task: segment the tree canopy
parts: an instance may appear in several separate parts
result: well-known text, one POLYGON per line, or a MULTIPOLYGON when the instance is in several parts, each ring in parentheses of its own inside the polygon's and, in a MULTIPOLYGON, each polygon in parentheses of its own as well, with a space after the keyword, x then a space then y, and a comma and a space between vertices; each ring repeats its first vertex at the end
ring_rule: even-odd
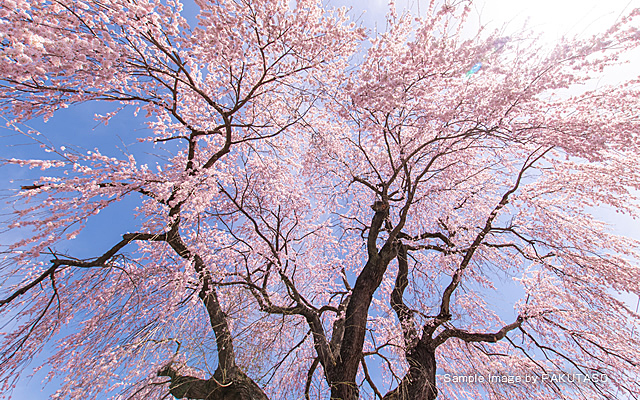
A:
POLYGON ((2 227, 18 238, 2 246, 0 316, 4 326, 0 341, 0 391, 7 394, 43 349, 58 344, 43 364, 62 385, 55 398, 80 399, 357 399, 413 400, 486 398, 571 399, 640 398, 640 316, 620 296, 640 293, 639 243, 597 219, 598 208, 612 209, 634 219, 638 216, 640 104, 639 76, 620 84, 566 91, 587 83, 640 44, 640 9, 633 10, 604 32, 588 39, 565 39, 544 48, 529 32, 506 36, 499 31, 465 32, 471 4, 431 3, 425 15, 397 14, 392 3, 385 32, 374 34, 352 22, 346 9, 327 9, 319 1, 199 0, 197 24, 186 22, 179 0, 3 0, 0 10, 0 106, 9 128, 41 144, 42 151, 27 159, 6 157, 1 163, 40 169, 36 180, 13 185, 2 227), (59 146, 58 133, 29 129, 29 120, 54 117, 59 110, 82 103, 111 104, 110 113, 95 116, 102 125, 131 109, 148 130, 111 133, 112 144, 122 133, 141 142, 114 157, 109 150, 59 146), (95 223, 95 214, 132 197, 134 206, 118 215, 137 228, 112 241, 94 230, 91 239, 101 250, 88 259, 74 255, 74 240, 95 223), (526 380, 526 384, 491 382, 491 376, 526 380))

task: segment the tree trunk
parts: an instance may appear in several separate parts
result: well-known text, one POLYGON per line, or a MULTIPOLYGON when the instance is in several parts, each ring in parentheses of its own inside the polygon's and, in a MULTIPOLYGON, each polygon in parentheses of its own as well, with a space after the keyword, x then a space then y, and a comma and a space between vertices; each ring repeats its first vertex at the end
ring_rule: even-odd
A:
POLYGON ((256 383, 237 367, 224 377, 218 370, 211 379, 203 379, 181 375, 169 366, 158 373, 159 376, 167 376, 171 378, 171 382, 169 390, 171 395, 178 399, 223 400, 267 400, 269 399, 256 383))
POLYGON ((355 382, 340 382, 332 384, 331 389, 331 400, 357 400, 359 397, 359 392, 355 382))
POLYGON ((421 343, 412 350, 407 356, 407 360, 410 366, 408 371, 397 388, 388 393, 384 396, 383 400, 432 400, 436 398, 438 392, 436 386, 436 371, 435 350, 421 343))

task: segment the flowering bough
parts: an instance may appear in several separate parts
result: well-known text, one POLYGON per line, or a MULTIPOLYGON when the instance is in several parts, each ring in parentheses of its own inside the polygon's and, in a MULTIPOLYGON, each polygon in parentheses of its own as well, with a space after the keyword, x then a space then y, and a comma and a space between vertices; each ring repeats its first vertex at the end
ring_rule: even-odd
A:
POLYGON ((638 80, 560 98, 555 92, 586 82, 640 43, 637 9, 601 35, 585 40, 565 40, 552 49, 537 48, 534 39, 483 33, 466 40, 461 33, 470 8, 432 5, 423 19, 389 12, 387 32, 371 38, 359 65, 354 60, 366 33, 348 20, 345 10, 326 10, 315 1, 199 1, 198 23, 191 27, 182 16, 182 4, 172 1, 4 1, 0 10, 0 105, 13 130, 38 115, 48 119, 60 109, 82 102, 115 103, 116 110, 96 118, 105 124, 129 106, 146 121, 151 134, 139 138, 142 147, 170 155, 155 170, 140 162, 144 154, 108 157, 97 149, 85 153, 44 143, 47 159, 4 159, 3 163, 52 171, 15 191, 15 212, 5 223, 22 236, 4 251, 0 308, 3 318, 15 321, 0 343, 1 390, 8 393, 28 364, 54 338, 59 347, 46 362, 52 377, 65 379, 55 398, 88 399, 104 396, 137 399, 164 397, 207 399, 330 398, 430 399, 475 397, 584 398, 640 397, 640 344, 634 332, 639 318, 617 295, 640 292, 636 240, 617 236, 588 212, 604 205, 635 218, 640 177, 636 167, 640 108, 638 80), (63 249, 92 222, 92 216, 126 197, 140 198, 131 215, 139 226, 92 258, 80 259, 63 249), (437 375, 530 376, 529 385, 501 385, 484 378, 461 388, 459 379, 438 379, 437 375), (542 377, 572 375, 609 378, 562 382, 542 377), (506 276, 519 288, 500 298, 506 276), (482 60, 482 68, 469 66, 469 60, 482 60))

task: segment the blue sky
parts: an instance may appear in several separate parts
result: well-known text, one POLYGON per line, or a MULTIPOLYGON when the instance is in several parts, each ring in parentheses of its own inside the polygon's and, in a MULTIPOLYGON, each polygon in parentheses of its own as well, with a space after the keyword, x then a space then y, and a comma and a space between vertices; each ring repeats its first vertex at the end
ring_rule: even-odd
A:
MULTIPOLYGON (((494 28, 505 26, 507 31, 517 30, 528 20, 529 26, 545 32, 545 40, 552 41, 566 34, 590 35, 615 21, 623 11, 640 6, 640 0, 579 1, 575 0, 543 0, 528 2, 487 0, 476 5, 471 19, 494 28)), ((98 125, 92 114, 108 112, 114 107, 85 104, 60 111, 46 123, 40 120, 33 120, 30 124, 44 134, 57 146, 76 147, 90 150, 98 146, 104 154, 120 156, 125 148, 139 148, 150 145, 137 143, 135 139, 145 128, 141 120, 133 117, 131 111, 127 111, 112 119, 108 126, 98 125)), ((95 217, 85 232, 68 246, 77 257, 90 257, 104 252, 99 243, 115 243, 122 233, 136 229, 130 211, 138 201, 132 198, 103 211, 95 217), (99 233, 101 241, 91 240, 99 233)), ((29 139, 2 127, 0 131, 0 158, 38 158, 48 156, 36 144, 30 143, 29 139)), ((353 5, 354 1, 342 0, 331 0, 329 5, 353 7, 352 15, 370 29, 383 31, 388 2, 384 0, 372 0, 363 5, 353 5)), ((0 200, 21 185, 32 184, 39 171, 13 167, 3 167, 0 182, 0 200)), ((43 391, 41 381, 46 373, 40 372, 30 379, 23 379, 14 392, 14 399, 37 400, 48 398, 56 389, 55 381, 43 391)), ((603 79, 593 84, 613 83, 640 71, 640 52, 636 51, 630 58, 630 64, 607 71, 603 79)), ((598 211, 600 217, 616 226, 617 233, 640 238, 640 233, 631 219, 606 210, 598 211)), ((427 6, 414 0, 397 0, 398 10, 408 7, 415 13, 424 13, 427 6)), ((195 3, 189 2, 185 8, 192 22, 196 11, 195 3)), ((16 237, 12 233, 0 234, 0 243, 7 243, 16 237)), ((636 296, 624 296, 625 301, 635 306, 636 296)), ((10 210, 2 204, 3 219, 10 210)), ((154 163, 154 157, 148 154, 148 163, 154 163)))

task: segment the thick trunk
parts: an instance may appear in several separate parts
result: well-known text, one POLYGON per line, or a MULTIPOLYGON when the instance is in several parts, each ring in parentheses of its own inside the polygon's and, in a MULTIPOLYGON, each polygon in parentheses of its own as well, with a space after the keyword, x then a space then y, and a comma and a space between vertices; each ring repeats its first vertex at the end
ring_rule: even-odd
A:
POLYGON ((339 360, 328 374, 331 390, 331 399, 350 400, 358 399, 358 387, 356 383, 356 377, 361 360, 369 310, 374 293, 381 284, 384 274, 391 260, 395 257, 397 250, 394 240, 390 237, 379 252, 376 243, 381 228, 388 215, 389 204, 385 201, 378 201, 371 207, 376 211, 371 223, 369 234, 367 240, 368 260, 358 277, 352 290, 345 314, 343 339, 340 348, 339 360))
POLYGON ((354 382, 336 382, 331 385, 331 400, 357 400, 359 397, 359 392, 354 378, 354 382))
POLYGON ((217 371, 212 378, 208 380, 181 375, 170 367, 168 367, 159 372, 159 376, 167 376, 171 378, 170 391, 171 395, 178 399, 219 400, 268 400, 268 398, 255 382, 239 369, 235 368, 224 376, 217 371))
POLYGON ((407 355, 407 360, 410 366, 408 371, 397 388, 388 393, 384 396, 383 400, 432 400, 437 397, 436 378, 436 370, 435 351, 425 346, 418 345, 412 352, 407 355))
MULTIPOLYGON (((180 399, 184 398, 202 400, 268 400, 268 398, 259 386, 238 367, 235 362, 235 355, 232 337, 226 315, 221 306, 216 289, 201 257, 197 254, 193 255, 181 238, 175 224, 167 235, 166 239, 168 244, 174 249, 177 254, 186 259, 193 259, 196 270, 199 274, 203 284, 198 294, 207 311, 212 329, 216 339, 218 360, 218 368, 211 379, 203 379, 181 374, 169 365, 158 372, 158 376, 166 376, 171 378, 169 390, 174 397, 180 399)), ((173 208, 172 213, 176 210, 180 208, 173 208)))
POLYGON ((393 291, 390 298, 390 304, 399 319, 407 349, 405 353, 406 359, 409 365, 409 369, 396 389, 392 390, 384 396, 383 400, 431 400, 436 398, 437 394, 435 376, 436 370, 435 351, 436 347, 428 332, 424 333, 422 339, 418 339, 413 313, 404 302, 403 295, 409 283, 408 278, 409 269, 407 257, 407 246, 401 243, 398 247, 398 273, 393 291))
POLYGON ((331 380, 331 399, 350 400, 358 399, 358 388, 356 382, 356 378, 362 357, 362 352, 366 331, 366 326, 373 295, 379 286, 390 261, 393 257, 395 250, 388 245, 381 252, 384 256, 378 257, 375 262, 368 262, 362 272, 358 277, 350 298, 346 311, 344 334, 340 350, 340 359, 329 375, 331 380))

